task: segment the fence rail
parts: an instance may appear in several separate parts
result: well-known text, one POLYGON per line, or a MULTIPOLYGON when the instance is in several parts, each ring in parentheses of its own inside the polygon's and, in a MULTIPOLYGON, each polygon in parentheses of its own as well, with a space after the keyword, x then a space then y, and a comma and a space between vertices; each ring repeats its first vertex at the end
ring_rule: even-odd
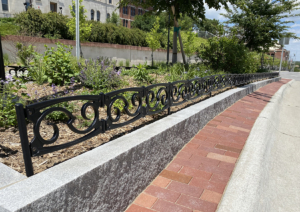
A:
POLYGON ((170 108, 200 97, 204 95, 211 95, 211 92, 234 86, 244 85, 252 82, 270 78, 278 77, 278 73, 260 73, 256 74, 226 75, 216 75, 173 82, 156 84, 145 87, 136 87, 123 89, 104 94, 94 95, 84 95, 65 97, 36 103, 28 105, 24 108, 22 104, 15 105, 18 120, 18 124, 26 172, 27 177, 34 175, 31 157, 38 156, 60 150, 82 142, 108 130, 115 129, 129 124, 147 115, 151 115, 159 113, 167 109, 170 115, 170 108), (47 140, 42 137, 40 133, 40 129, 41 123, 48 115, 55 111, 63 112, 68 116, 69 120, 65 123, 72 132, 83 135, 82 137, 63 144, 51 146, 46 146, 57 142, 59 135, 59 127, 54 123, 51 124, 54 131, 52 138, 47 140), (87 101, 81 108, 81 115, 83 119, 90 120, 87 116, 87 108, 92 106, 94 113, 93 122, 84 130, 79 130, 73 124, 76 119, 72 113, 63 107, 53 107, 53 105, 64 102, 74 101, 75 100, 83 100, 87 101), (33 123, 33 129, 34 137, 30 143, 28 139, 26 122, 26 118, 33 123), (99 120, 99 109, 103 107, 106 111, 106 117, 99 120), (132 118, 120 123, 120 117, 125 114, 132 118), (117 101, 121 101, 125 104, 122 109, 115 107, 117 101), (130 103, 135 106, 134 111, 129 110, 130 103), (124 94, 130 92, 130 96, 124 94), (124 111, 123 115, 120 110, 124 111), (115 114, 112 112, 116 110, 115 114))

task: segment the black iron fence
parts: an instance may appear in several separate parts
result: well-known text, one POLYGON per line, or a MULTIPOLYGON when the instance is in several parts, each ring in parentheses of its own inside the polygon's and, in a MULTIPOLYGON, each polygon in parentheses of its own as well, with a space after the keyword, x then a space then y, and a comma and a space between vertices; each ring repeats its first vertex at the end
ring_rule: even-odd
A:
POLYGON ((185 103, 186 101, 195 99, 205 95, 211 95, 211 92, 234 86, 244 85, 252 82, 270 78, 278 77, 278 73, 260 73, 256 74, 226 75, 218 75, 179 81, 168 83, 163 83, 151 85, 147 87, 136 87, 123 89, 104 94, 94 95, 85 95, 65 97, 36 103, 28 105, 24 108, 22 104, 16 104, 16 109, 18 124, 27 177, 34 175, 31 157, 38 156, 66 148, 84 141, 108 130, 115 129, 131 123, 147 115, 151 115, 159 113, 167 109, 170 115, 170 108, 185 103), (41 122, 45 120, 46 116, 55 111, 63 112, 68 116, 69 120, 65 123, 71 131, 83 136, 67 143, 56 145, 52 145, 58 140, 59 134, 59 127, 54 123, 51 124, 54 132, 52 138, 48 139, 44 139, 40 133, 41 122), (94 121, 84 130, 79 130, 73 125, 76 118, 72 113, 63 107, 56 107, 52 106, 64 102, 74 101, 75 100, 82 100, 86 101, 81 108, 81 115, 83 119, 94 121), (26 118, 33 123, 33 129, 34 137, 30 143, 28 139, 26 122, 26 118), (86 112, 88 107, 93 108, 94 114, 94 118, 88 119, 86 112), (105 118, 99 119, 99 108, 105 109, 105 118), (120 117, 125 114, 132 118, 121 122, 120 117), (118 100, 123 102, 123 108, 119 108, 115 106, 118 100), (130 104, 135 106, 134 112, 128 108, 130 104), (124 94, 127 92, 131 92, 130 96, 124 94))

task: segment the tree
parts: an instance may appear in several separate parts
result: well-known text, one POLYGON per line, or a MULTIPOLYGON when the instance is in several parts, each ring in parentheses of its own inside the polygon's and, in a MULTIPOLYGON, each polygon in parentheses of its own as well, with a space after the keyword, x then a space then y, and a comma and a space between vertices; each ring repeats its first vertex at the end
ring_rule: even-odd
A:
POLYGON ((211 33, 215 35, 219 34, 219 28, 221 24, 220 24, 219 20, 213 19, 204 19, 202 20, 198 23, 196 25, 198 30, 201 31, 206 31, 211 33))
POLYGON ((118 26, 120 25, 120 18, 118 14, 114 12, 113 12, 111 17, 107 18, 106 21, 108 23, 112 23, 118 26))
POLYGON ((156 17, 155 23, 154 23, 153 27, 149 33, 147 33, 146 40, 146 41, 151 49, 152 51, 152 67, 153 65, 153 53, 156 49, 160 48, 160 35, 161 37, 160 33, 157 32, 159 28, 159 17, 156 17))
MULTIPOLYGON (((131 25, 133 28, 137 28, 147 32, 150 32, 156 19, 155 18, 156 16, 151 14, 145 14, 143 15, 137 15, 131 25)), ((159 17, 159 27, 158 32, 160 33, 167 29, 170 26, 168 22, 168 15, 166 12, 162 12, 162 13, 158 15, 159 17)))
POLYGON ((131 25, 133 28, 137 28, 147 32, 150 32, 152 28, 154 23, 155 23, 155 16, 151 15, 138 15, 136 16, 135 16, 134 20, 131 25))
POLYGON ((185 53, 189 58, 190 61, 190 57, 196 52, 195 42, 196 34, 192 32, 192 30, 186 32, 186 39, 183 39, 183 43, 185 48, 184 49, 185 53))
MULTIPOLYGON (((262 53, 262 59, 263 57, 263 53, 268 51, 270 47, 275 46, 279 38, 286 37, 297 38, 296 34, 288 32, 287 33, 287 29, 290 28, 287 24, 295 22, 286 19, 293 17, 300 16, 300 14, 291 13, 299 8, 300 2, 296 0, 283 1, 281 0, 239 0, 235 6, 233 6, 233 10, 227 8, 227 13, 222 15, 230 20, 226 22, 230 24, 235 24, 235 26, 239 31, 239 35, 241 42, 245 43, 250 50, 254 50, 262 53)), ((262 61, 263 64, 263 58, 262 61)))
MULTIPOLYGON (((197 22, 200 18, 205 20, 205 3, 210 8, 221 9, 222 5, 228 8, 228 3, 233 3, 237 0, 231 0, 227 1, 221 0, 205 0, 207 1, 199 0, 188 0, 190 1, 182 0, 172 0, 168 1, 164 0, 149 0, 145 1, 135 0, 121 0, 119 4, 119 8, 125 6, 128 4, 132 4, 138 6, 142 6, 143 8, 147 8, 152 7, 152 9, 148 12, 156 15, 160 14, 165 11, 170 12, 174 14, 174 26, 178 27, 177 20, 180 19, 180 15, 184 16, 186 15, 192 19, 197 22), (171 11, 173 7, 173 12, 171 11)), ((176 47, 177 38, 177 34, 178 34, 180 39, 180 33, 176 33, 178 29, 176 27, 176 32, 174 32, 173 37, 173 47, 176 47)), ((177 62, 177 51, 172 52, 174 57, 173 62, 177 62)))
MULTIPOLYGON (((79 0, 80 5, 79 6, 79 20, 80 36, 80 40, 86 41, 89 37, 91 33, 91 30, 92 24, 87 23, 86 20, 87 16, 84 14, 87 12, 82 4, 82 1, 84 0, 79 0)), ((67 24, 70 33, 73 37, 74 39, 76 36, 76 29, 75 22, 76 24, 75 10, 72 9, 75 8, 75 1, 72 1, 72 7, 70 4, 69 8, 71 12, 72 18, 70 18, 67 24)))

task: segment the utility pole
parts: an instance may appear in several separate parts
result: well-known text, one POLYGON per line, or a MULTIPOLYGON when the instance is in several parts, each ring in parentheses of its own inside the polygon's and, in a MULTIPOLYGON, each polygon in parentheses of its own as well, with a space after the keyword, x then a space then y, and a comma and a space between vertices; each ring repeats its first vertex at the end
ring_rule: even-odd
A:
POLYGON ((282 49, 281 56, 280 64, 279 73, 280 73, 282 65, 283 51, 284 47, 283 49, 285 42, 285 36, 283 39, 282 49))
POLYGON ((80 57, 80 35, 79 31, 80 33, 79 26, 79 11, 80 13, 79 8, 79 0, 76 0, 76 6, 75 4, 76 9, 75 9, 76 25, 76 56, 78 60, 80 57))

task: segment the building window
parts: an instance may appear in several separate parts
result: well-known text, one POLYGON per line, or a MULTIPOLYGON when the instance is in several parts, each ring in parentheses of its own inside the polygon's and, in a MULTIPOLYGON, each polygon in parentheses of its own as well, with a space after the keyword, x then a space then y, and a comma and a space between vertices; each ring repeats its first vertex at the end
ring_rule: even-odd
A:
POLYGON ((123 7, 123 14, 126 14, 127 16, 128 12, 128 7, 126 6, 127 7, 123 7))
POLYGON ((128 20, 123 19, 123 26, 126 27, 128 26, 128 20))
POLYGON ((8 11, 8 0, 2 0, 2 10, 4 11, 8 11))
POLYGON ((109 4, 112 4, 112 0, 109 0, 109 4))
POLYGON ((50 11, 53 12, 57 12, 57 3, 50 2, 50 11))
POLYGON ((135 16, 135 8, 133 7, 131 7, 131 16, 135 16))
POLYGON ((101 12, 97 11, 97 20, 99 23, 100 19, 100 13, 101 12))
POLYGON ((138 15, 143 15, 143 10, 142 9, 138 9, 138 15))
POLYGON ((94 10, 91 10, 91 20, 94 20, 94 10))
POLYGON ((110 19, 110 15, 111 14, 107 13, 107 19, 110 19))

